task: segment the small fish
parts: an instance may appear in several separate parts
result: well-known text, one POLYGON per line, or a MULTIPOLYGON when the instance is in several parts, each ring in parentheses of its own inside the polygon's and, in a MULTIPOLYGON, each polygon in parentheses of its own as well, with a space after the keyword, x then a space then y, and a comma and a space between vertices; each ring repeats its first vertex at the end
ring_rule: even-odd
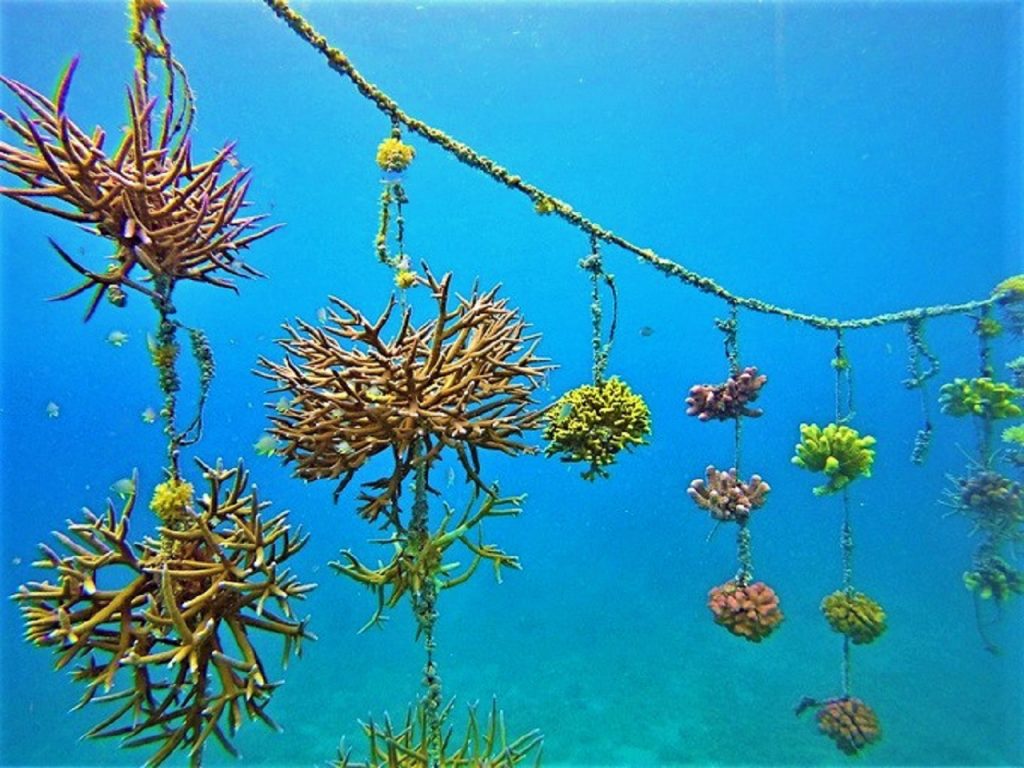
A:
POLYGON ((135 483, 131 478, 126 477, 118 480, 110 486, 110 490, 117 495, 120 499, 125 500, 135 492, 135 483))
POLYGON ((263 435, 257 442, 252 445, 257 455, 268 457, 272 457, 276 455, 280 447, 278 441, 269 435, 263 435))
POLYGON ((158 348, 158 343, 155 337, 151 334, 147 333, 146 339, 147 349, 150 354, 155 354, 158 348))
POLYGON ((23 562, 21 557, 17 556, 13 557, 11 561, 12 565, 16 566, 20 566, 23 562))
POLYGON ((339 454, 343 456, 350 454, 353 450, 350 444, 346 440, 342 439, 338 439, 335 443, 335 447, 339 454))
POLYGON ((232 168, 237 169, 241 168, 241 164, 237 156, 232 152, 228 152, 225 158, 227 162, 232 168))
POLYGON ((317 311, 316 315, 318 323, 322 325, 326 324, 328 319, 328 310, 324 307, 320 307, 317 311))
POLYGON ((454 486, 456 478, 456 475, 454 467, 449 467, 447 471, 446 479, 447 487, 450 488, 454 486))
POLYGON ((642 337, 649 337, 654 334, 654 329, 650 326, 645 325, 641 328, 639 332, 642 337))
POLYGON ((275 409, 278 413, 283 414, 287 413, 291 405, 290 399, 283 395, 277 402, 274 406, 275 409))
POLYGON ((119 330, 113 330, 108 334, 107 341, 110 345, 118 348, 124 346, 127 342, 129 338, 128 334, 119 330))
POLYGON ((51 401, 47 403, 45 410, 48 417, 52 419, 58 418, 60 415, 60 407, 55 401, 51 401))
POLYGON ((558 419, 564 419, 568 417, 571 413, 573 409, 572 404, 568 403, 563 403, 560 408, 558 412, 558 419))
POLYGON ((157 415, 156 411, 152 407, 148 407, 141 412, 141 419, 143 423, 148 424, 152 424, 155 422, 157 415))

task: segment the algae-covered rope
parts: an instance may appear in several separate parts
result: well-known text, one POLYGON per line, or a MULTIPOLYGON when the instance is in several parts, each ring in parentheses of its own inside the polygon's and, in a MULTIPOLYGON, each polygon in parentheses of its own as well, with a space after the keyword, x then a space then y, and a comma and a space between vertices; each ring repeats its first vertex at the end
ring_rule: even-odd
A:
POLYGON ((594 238, 619 247, 668 276, 678 279, 705 293, 715 296, 731 304, 764 314, 775 315, 820 329, 861 329, 905 322, 911 319, 970 313, 991 305, 995 301, 994 297, 962 303, 915 308, 863 318, 843 320, 790 310, 759 299, 733 294, 715 281, 658 254, 652 249, 639 246, 588 218, 564 201, 551 195, 444 132, 406 113, 392 98, 365 78, 355 67, 343 51, 335 47, 285 0, 262 0, 266 5, 302 39, 326 58, 329 67, 353 83, 361 95, 369 100, 394 123, 398 123, 455 156, 461 162, 487 175, 507 187, 527 195, 543 213, 556 215, 594 238))

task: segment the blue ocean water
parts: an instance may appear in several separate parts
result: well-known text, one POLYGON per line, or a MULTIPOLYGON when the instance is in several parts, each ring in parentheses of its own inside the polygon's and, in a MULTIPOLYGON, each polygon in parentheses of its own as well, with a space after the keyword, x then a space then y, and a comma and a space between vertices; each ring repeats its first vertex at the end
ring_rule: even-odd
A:
MULTIPOLYGON (((841 319, 984 297, 1001 278, 1021 272, 1021 11, 1019 3, 312 3, 296 6, 404 109, 472 146, 613 230, 742 294, 841 319)), ((442 595, 438 637, 444 690, 464 704, 498 698, 511 733, 541 728, 546 766, 837 765, 849 762, 794 706, 800 698, 838 695, 842 643, 819 616, 819 600, 841 584, 839 498, 812 496, 816 479, 789 464, 800 422, 832 420, 834 335, 763 315, 741 312, 741 359, 768 374, 763 417, 745 422, 744 468, 766 477, 774 491, 752 522, 756 574, 779 592, 786 620, 770 641, 748 645, 711 622, 706 592, 736 572, 733 533, 712 530, 684 493, 707 464, 730 465, 732 428, 686 418, 684 398, 691 384, 723 380, 727 367, 715 322, 728 308, 611 247, 604 248, 619 291, 618 338, 608 367, 647 399, 655 425, 650 445, 620 459, 609 480, 585 483, 576 467, 540 457, 484 457, 484 475, 527 499, 521 517, 487 524, 487 538, 519 556, 524 568, 496 585, 484 568, 470 583, 442 595)), ((360 750, 358 719, 403 711, 417 696, 423 656, 404 604, 383 629, 357 634, 375 606, 371 596, 325 566, 348 546, 372 559, 378 531, 353 514, 353 488, 333 505, 331 483, 303 484, 278 462, 253 452, 275 398, 251 372, 260 354, 279 358, 280 323, 298 316, 312 320, 331 293, 373 315, 386 304, 392 279, 373 254, 380 184, 373 154, 390 123, 259 3, 171 0, 164 26, 197 94, 195 156, 204 158, 231 139, 241 164, 253 167, 252 207, 287 225, 245 254, 268 278, 242 282, 238 294, 190 284, 178 290, 179 317, 209 334, 218 368, 197 457, 247 462, 262 494, 312 535, 293 568, 319 587, 303 606, 319 639, 291 664, 269 710, 284 733, 247 723, 237 740, 246 765, 317 765, 332 758, 342 736, 360 750)), ((989 630, 1004 653, 985 653, 962 577, 977 541, 940 500, 953 475, 963 474, 975 442, 971 423, 938 415, 931 386, 935 442, 923 468, 907 460, 922 418, 920 396, 903 388, 908 357, 902 327, 848 333, 858 427, 878 437, 875 472, 853 485, 856 585, 886 606, 890 628, 876 644, 853 650, 852 687, 880 716, 884 737, 858 759, 866 765, 1024 765, 1024 626, 1018 599, 989 630)), ((45 302, 77 281, 46 243, 48 235, 95 266, 108 254, 99 239, 6 200, 0 203, 2 328, 0 589, 7 595, 34 577, 35 546, 83 508, 102 509, 111 484, 139 468, 143 500, 161 478, 163 437, 139 415, 161 399, 144 340, 156 322, 149 303, 136 297, 82 324, 84 301, 45 302), (114 329, 129 334, 122 348, 106 342, 114 329)), ((417 157, 405 181, 407 248, 462 291, 497 283, 544 339, 539 350, 559 365, 541 396, 545 403, 590 378, 589 283, 576 262, 590 250, 586 237, 414 136, 417 157)), ((5 1, 0 7, 0 73, 48 92, 71 56, 81 56, 67 108, 81 126, 103 125, 117 142, 133 60, 122 3, 5 1)), ((139 764, 144 754, 78 738, 98 719, 88 708, 68 714, 79 693, 47 653, 24 643, 17 607, 0 610, 0 763, 7 765, 139 764)), ((926 338, 943 363, 939 381, 977 374, 977 344, 969 317, 931 320, 926 338)), ((1018 339, 1000 338, 997 364, 1022 353, 1018 339)), ((134 531, 150 533, 154 518, 140 508, 134 531)), ((212 745, 206 763, 234 762, 212 745)))

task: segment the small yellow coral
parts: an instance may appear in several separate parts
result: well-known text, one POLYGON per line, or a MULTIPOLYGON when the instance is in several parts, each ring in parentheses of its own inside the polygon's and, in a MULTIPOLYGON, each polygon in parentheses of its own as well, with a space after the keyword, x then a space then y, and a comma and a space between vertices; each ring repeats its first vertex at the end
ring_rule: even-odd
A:
POLYGON ((386 172, 399 173, 405 171, 412 161, 415 155, 415 151, 413 147, 402 142, 398 137, 392 136, 381 142, 377 149, 376 160, 379 167, 386 172))
POLYGON ((867 644, 878 638, 886 630, 886 614, 879 604, 863 593, 849 593, 842 591, 836 591, 822 600, 821 609, 831 627, 835 631, 848 636, 854 644, 867 644))
POLYGON ((194 490, 192 484, 177 478, 172 477, 156 486, 153 497, 150 503, 150 509, 164 522, 169 524, 189 516, 188 507, 192 506, 194 490))
POLYGON ((829 478, 827 484, 813 488, 815 495, 824 495, 840 491, 859 476, 870 477, 874 456, 875 437, 861 436, 857 431, 847 426, 832 423, 823 429, 815 424, 800 424, 801 441, 796 447, 796 454, 791 460, 793 464, 810 471, 823 471, 829 478))
POLYGON ((394 276, 395 285, 400 289, 408 289, 416 285, 419 279, 418 275, 415 271, 407 269, 399 269, 394 276))
POLYGON ((567 462, 587 462, 591 466, 581 475, 587 480, 609 476, 604 468, 614 463, 618 453, 625 448, 645 444, 651 429, 650 412, 644 400, 617 377, 612 377, 594 385, 584 385, 564 393, 553 407, 543 434, 549 444, 545 450, 545 455, 561 454, 561 460, 567 462))
POLYGON ((540 215, 548 215, 552 213, 556 210, 556 206, 554 200, 546 196, 536 198, 534 208, 536 213, 540 215))

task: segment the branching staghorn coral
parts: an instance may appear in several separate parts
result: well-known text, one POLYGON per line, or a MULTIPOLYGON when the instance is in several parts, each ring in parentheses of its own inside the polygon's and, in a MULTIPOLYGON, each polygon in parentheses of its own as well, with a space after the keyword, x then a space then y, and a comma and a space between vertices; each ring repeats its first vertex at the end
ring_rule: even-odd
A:
MULTIPOLYGON (((160 298, 133 273, 138 266, 151 278, 196 281, 231 288, 230 276, 257 276, 261 273, 238 259, 238 251, 277 228, 251 231, 265 216, 240 216, 248 188, 248 169, 220 178, 232 158, 232 145, 225 146, 209 161, 193 164, 188 122, 175 129, 174 99, 166 99, 160 115, 156 99, 149 99, 145 82, 138 76, 128 96, 129 125, 119 145, 109 155, 104 149, 106 133, 99 127, 90 135, 69 119, 65 107, 77 59, 67 67, 52 101, 23 83, 0 77, 28 110, 20 119, 0 111, 0 120, 22 140, 23 148, 0 142, 0 168, 21 180, 23 188, 0 188, 0 193, 28 207, 87 226, 87 230, 113 242, 112 263, 98 272, 82 266, 54 241, 50 242, 61 258, 86 280, 56 299, 67 299, 93 289, 85 319, 91 318, 104 294, 116 305, 124 305, 126 287, 160 298)), ((173 82, 179 71, 171 67, 168 76, 173 82)))
MULTIPOLYGON (((343 742, 337 760, 331 763, 333 768, 431 768, 436 765, 448 768, 514 768, 536 751, 535 768, 540 766, 542 735, 535 729, 511 741, 506 732, 503 712, 499 711, 494 699, 486 722, 482 723, 478 720, 475 707, 470 708, 466 732, 460 743, 453 742, 454 730, 447 726, 437 763, 432 762, 428 740, 427 716, 422 705, 410 709, 402 726, 397 728, 386 714, 382 725, 371 721, 361 724, 369 746, 369 758, 365 761, 354 762, 343 742)), ((454 699, 443 708, 441 719, 446 722, 450 720, 454 699)))
POLYGON ((291 531, 284 512, 265 519, 268 502, 259 499, 243 467, 211 467, 196 460, 210 491, 194 502, 191 484, 171 478, 157 489, 152 506, 163 522, 158 537, 132 544, 127 535, 136 500, 134 489, 119 514, 109 501, 105 515, 85 512, 85 523, 70 523, 66 533, 54 532, 64 554, 43 543, 37 567, 55 571, 55 581, 28 582, 12 597, 21 605, 28 641, 54 650, 58 670, 78 660, 71 676, 86 688, 77 706, 108 703, 113 711, 86 734, 91 737, 118 737, 126 747, 157 745, 146 764, 159 765, 177 749, 188 748, 191 762, 198 765, 206 741, 212 736, 234 755, 230 739, 248 715, 276 727, 265 710, 278 683, 270 681, 251 635, 263 633, 281 636, 284 642, 283 664, 311 633, 292 615, 291 600, 300 599, 316 585, 302 584, 283 564, 304 546, 307 536, 291 531))
POLYGON ((385 608, 394 608, 405 596, 422 592, 427 582, 432 582, 438 590, 458 586, 469 579, 485 559, 493 565, 496 579, 501 582, 501 568, 520 569, 518 557, 504 552, 496 546, 473 540, 468 535, 474 530, 479 538, 481 523, 488 517, 517 516, 524 496, 501 498, 496 487, 479 499, 477 493, 456 520, 456 510, 445 503, 445 513, 436 530, 425 535, 409 529, 379 543, 394 545, 394 552, 390 561, 375 568, 367 567, 349 549, 342 552, 342 560, 330 563, 335 570, 368 587, 377 597, 377 608, 364 629, 383 621, 385 608), (459 563, 444 562, 445 552, 456 543, 461 543, 471 554, 471 561, 458 573, 459 563))
POLYGON ((426 465, 435 461, 445 447, 454 449, 468 477, 484 492, 488 488, 479 478, 479 450, 494 450, 509 454, 533 453, 535 449, 522 441, 522 434, 538 426, 544 410, 535 408, 532 396, 550 366, 534 353, 540 335, 530 333, 519 312, 497 297, 498 287, 451 300, 450 274, 437 281, 424 264, 425 277, 417 278, 432 291, 438 315, 424 325, 413 326, 411 309, 402 312, 395 335, 388 341, 383 334, 397 307, 394 296, 376 322, 336 297, 323 328, 298 320, 297 327, 284 326, 290 338, 279 342, 287 355, 280 364, 261 357, 258 374, 275 382, 272 392, 286 392, 291 401, 288 407, 272 414, 270 433, 284 443, 280 451, 286 463, 295 463, 295 475, 307 480, 340 478, 335 499, 372 455, 389 452, 393 460, 392 474, 364 484, 359 511, 369 521, 383 513, 393 518, 390 506, 397 497, 403 480, 412 471, 414 445, 422 440, 426 465))

